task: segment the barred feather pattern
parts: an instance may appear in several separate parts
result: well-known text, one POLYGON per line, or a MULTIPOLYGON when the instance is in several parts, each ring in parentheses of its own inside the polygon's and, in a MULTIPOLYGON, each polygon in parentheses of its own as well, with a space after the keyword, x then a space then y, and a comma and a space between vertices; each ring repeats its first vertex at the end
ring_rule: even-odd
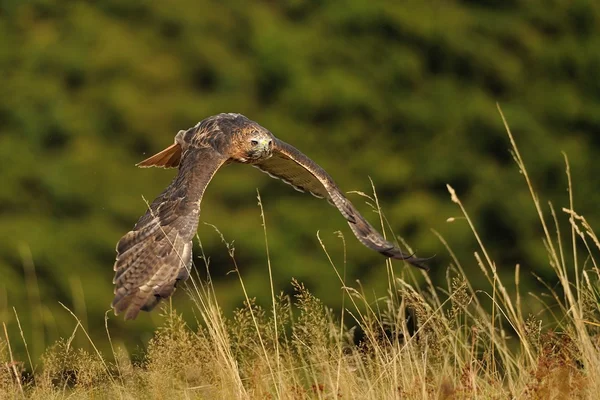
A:
POLYGON ((112 306, 116 314, 125 312, 125 319, 135 319, 140 310, 150 311, 163 299, 168 298, 174 291, 178 282, 187 279, 192 265, 192 240, 196 232, 200 210, 200 202, 205 189, 217 169, 224 163, 225 159, 211 148, 196 149, 186 151, 178 174, 173 181, 153 202, 131 231, 125 234, 119 241, 116 248, 117 254, 114 270, 115 295, 112 306))

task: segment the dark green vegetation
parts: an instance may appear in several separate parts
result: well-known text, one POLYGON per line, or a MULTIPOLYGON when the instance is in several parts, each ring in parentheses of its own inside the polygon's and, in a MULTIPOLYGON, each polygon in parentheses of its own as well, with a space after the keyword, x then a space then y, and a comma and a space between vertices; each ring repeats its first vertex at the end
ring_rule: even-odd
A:
MULTIPOLYGON (((546 252, 539 244, 542 233, 537 215, 510 154, 508 141, 494 103, 501 103, 539 193, 552 199, 561 221, 567 220, 561 208, 569 205, 562 150, 569 155, 576 208, 594 226, 600 226, 600 175, 594 162, 600 155, 600 8, 595 1, 363 2, 297 1, 281 2, 170 2, 106 1, 93 5, 85 2, 3 1, 0 14, 0 320, 6 323, 16 352, 24 358, 13 309, 17 310, 34 359, 56 338, 71 334, 74 321, 58 302, 75 311, 94 337, 104 336, 104 315, 112 298, 114 245, 146 209, 142 195, 150 201, 171 179, 175 171, 137 170, 132 164, 170 144, 175 133, 209 115, 225 111, 240 112, 264 125, 280 138, 295 145, 325 168, 343 189, 371 193, 370 175, 393 232, 402 236, 421 257, 436 254, 430 275, 435 282, 443 282, 451 258, 431 229, 441 232, 478 288, 486 286, 473 255, 477 243, 464 220, 445 222, 458 213, 444 185, 451 183, 468 209, 502 276, 514 276, 514 264, 521 264, 523 290, 534 289, 530 271, 554 283, 546 252)), ((326 304, 338 310, 342 297, 340 283, 315 237, 317 230, 337 265, 343 264, 343 243, 333 232, 341 230, 346 239, 348 285, 356 279, 384 296, 387 284, 384 258, 360 246, 334 208, 309 195, 300 194, 252 168, 231 165, 219 173, 206 192, 199 234, 210 264, 220 306, 227 310, 242 302, 238 279, 225 273, 235 268, 218 234, 202 221, 216 225, 228 241, 235 240, 235 256, 250 295, 269 305, 265 245, 255 190, 259 188, 264 204, 275 290, 291 291, 290 280, 295 276, 326 304)), ((132 324, 111 320, 113 339, 139 345, 150 337, 159 315, 144 315, 132 324)), ((349 195, 373 223, 379 220, 361 196, 349 195)), ((190 301, 181 290, 174 301, 182 311, 190 301)), ((524 314, 542 309, 538 301, 526 301, 524 314)))

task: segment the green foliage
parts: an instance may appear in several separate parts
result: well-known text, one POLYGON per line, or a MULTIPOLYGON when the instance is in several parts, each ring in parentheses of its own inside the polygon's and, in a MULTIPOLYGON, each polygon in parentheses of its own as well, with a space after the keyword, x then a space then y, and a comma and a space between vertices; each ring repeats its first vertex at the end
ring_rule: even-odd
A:
MULTIPOLYGON (((500 268, 512 277, 514 265, 551 279, 545 250, 533 245, 541 235, 536 213, 516 172, 495 103, 502 105, 530 167, 533 183, 561 209, 568 204, 561 149, 569 155, 577 209, 597 225, 600 178, 593 165, 600 151, 600 6, 595 1, 496 1, 410 2, 349 0, 345 2, 297 0, 280 2, 193 1, 145 2, 140 1, 62 2, 34 1, 3 1, 0 8, 0 317, 16 335, 15 306, 35 358, 60 336, 67 336, 70 317, 58 304, 59 300, 76 311, 94 338, 103 334, 103 315, 111 302, 114 245, 146 209, 143 197, 150 201, 172 178, 174 171, 137 170, 133 164, 170 144, 175 133, 216 112, 240 112, 264 125, 282 139, 296 146, 324 167, 344 190, 371 192, 368 176, 373 179, 382 208, 394 233, 402 236, 422 256, 434 255, 431 278, 441 283, 451 259, 431 229, 445 236, 468 272, 479 270, 472 256, 476 243, 464 222, 446 223, 456 213, 445 188, 451 183, 471 211, 500 268)), ((201 221, 217 225, 227 238, 234 239, 241 272, 259 306, 268 301, 264 246, 254 189, 263 195, 275 289, 291 292, 290 280, 294 276, 328 306, 337 307, 342 299, 340 284, 316 238, 317 230, 337 263, 346 255, 346 277, 352 282, 359 278, 367 291, 385 291, 385 260, 357 243, 336 210, 321 201, 296 192, 251 168, 232 166, 221 171, 205 193, 201 221), (332 233, 340 229, 346 238, 345 244, 332 233)), ((221 306, 230 311, 243 301, 237 281, 228 273, 233 267, 214 231, 201 222, 199 231, 221 306)), ((144 314, 137 322, 115 326, 114 339, 134 349, 146 341, 160 317, 144 314)), ((359 196, 349 195, 373 223, 379 219, 359 196)), ((183 310, 189 297, 179 292, 173 300, 183 310)))

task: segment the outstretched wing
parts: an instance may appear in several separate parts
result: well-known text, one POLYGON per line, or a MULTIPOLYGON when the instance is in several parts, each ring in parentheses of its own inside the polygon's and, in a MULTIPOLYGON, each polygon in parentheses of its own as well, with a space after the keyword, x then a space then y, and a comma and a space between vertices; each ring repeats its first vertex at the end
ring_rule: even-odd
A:
POLYGON ((273 156, 254 165, 274 178, 278 178, 291 185, 297 190, 309 192, 317 197, 328 199, 341 213, 346 219, 353 232, 361 243, 387 257, 404 260, 419 268, 429 270, 423 260, 403 252, 394 244, 384 239, 358 211, 339 189, 328 173, 313 161, 294 147, 280 140, 274 139, 273 156))
POLYGON ((124 235, 119 241, 116 248, 117 254, 114 270, 115 295, 112 306, 116 314, 125 312, 125 319, 135 319, 140 310, 149 311, 155 307, 161 299, 169 297, 174 291, 178 281, 187 279, 192 262, 192 241, 197 229, 201 200, 206 187, 215 173, 227 159, 212 148, 190 148, 183 154, 178 174, 172 182, 153 202, 131 231, 124 235))

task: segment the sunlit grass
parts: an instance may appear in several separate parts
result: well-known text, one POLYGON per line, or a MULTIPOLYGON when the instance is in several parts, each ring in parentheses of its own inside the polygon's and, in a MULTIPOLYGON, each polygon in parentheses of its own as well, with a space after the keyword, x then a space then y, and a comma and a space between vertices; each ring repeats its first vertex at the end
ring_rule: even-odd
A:
MULTIPOLYGON (((600 249, 600 242, 584 217, 575 212, 567 157, 565 161, 571 203, 559 212, 541 203, 510 130, 506 127, 514 158, 532 198, 544 235, 539 245, 545 248, 557 285, 547 285, 546 293, 520 293, 521 266, 501 266, 514 269, 513 281, 502 280, 493 256, 489 253, 458 194, 448 185, 450 197, 463 214, 451 223, 468 223, 479 246, 473 256, 482 273, 475 278, 467 276, 444 237, 437 235, 453 261, 447 268, 445 287, 435 287, 424 272, 408 269, 397 272, 398 266, 388 262, 388 296, 372 303, 359 287, 353 287, 346 281, 345 265, 337 265, 322 243, 325 253, 339 279, 345 297, 343 310, 332 311, 299 282, 293 279, 294 295, 279 294, 272 281, 270 261, 268 265, 272 301, 268 307, 259 306, 248 294, 236 262, 234 245, 221 236, 237 273, 246 302, 228 318, 221 312, 210 277, 208 256, 201 254, 209 278, 203 282, 196 274, 187 286, 199 329, 191 329, 168 303, 163 307, 164 323, 148 344, 143 361, 134 361, 124 349, 110 345, 113 354, 101 354, 86 332, 86 321, 78 318, 78 310, 71 312, 75 326, 72 335, 50 346, 40 360, 15 360, 10 343, 25 340, 25 335, 10 338, 5 327, 0 338, 0 397, 61 398, 250 398, 317 399, 474 398, 595 398, 600 389, 600 359, 598 355, 598 333, 600 329, 599 271, 593 254, 600 249), (541 302, 543 310, 540 315, 523 315, 523 302, 541 302), (561 242, 561 223, 570 231, 571 242, 561 242), (84 348, 73 341, 79 331, 88 342, 84 348), (582 244, 586 253, 577 253, 582 244)), ((268 234, 259 200, 268 258, 268 234)), ((376 193, 369 202, 379 211, 376 193)), ((79 282, 72 281, 73 291, 77 293, 79 282)), ((108 323, 106 340, 111 341, 108 323)), ((382 229, 386 221, 380 213, 382 229)), ((85 303, 76 307, 85 310, 85 303)))

